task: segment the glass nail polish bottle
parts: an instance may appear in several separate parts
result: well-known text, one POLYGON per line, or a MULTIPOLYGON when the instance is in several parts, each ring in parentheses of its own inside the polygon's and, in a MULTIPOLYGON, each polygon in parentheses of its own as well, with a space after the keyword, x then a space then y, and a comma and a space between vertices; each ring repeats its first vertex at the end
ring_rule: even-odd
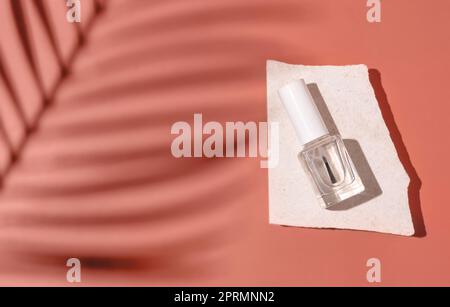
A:
POLYGON ((316 195, 320 201, 321 207, 328 208, 337 204, 342 201, 360 193, 364 191, 364 186, 349 156, 343 141, 339 135, 330 135, 330 134, 317 108, 304 80, 300 79, 289 83, 281 88, 278 93, 284 106, 288 113, 300 141, 303 146, 303 150, 299 153, 298 157, 309 176, 313 184, 316 195))

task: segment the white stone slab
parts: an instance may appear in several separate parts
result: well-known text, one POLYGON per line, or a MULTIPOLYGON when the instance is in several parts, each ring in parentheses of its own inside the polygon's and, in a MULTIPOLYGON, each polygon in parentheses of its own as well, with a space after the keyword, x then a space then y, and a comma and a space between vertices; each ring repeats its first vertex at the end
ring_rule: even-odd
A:
POLYGON ((408 192, 409 178, 399 158, 384 121, 369 79, 368 70, 365 65, 341 66, 313 66, 293 65, 269 60, 267 64, 268 118, 269 122, 278 122, 280 131, 279 155, 280 159, 277 166, 269 170, 269 201, 270 223, 291 226, 363 230, 410 236, 415 234, 408 202, 408 192), (322 209, 318 204, 307 176, 296 157, 301 148, 292 125, 276 91, 286 83, 295 78, 304 78, 329 128, 341 135, 360 174, 366 187, 366 192, 331 210, 322 209))

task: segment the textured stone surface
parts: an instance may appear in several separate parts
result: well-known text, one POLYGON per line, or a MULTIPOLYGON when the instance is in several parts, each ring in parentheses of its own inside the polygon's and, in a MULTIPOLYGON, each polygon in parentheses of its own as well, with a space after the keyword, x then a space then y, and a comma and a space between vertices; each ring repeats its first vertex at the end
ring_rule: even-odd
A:
POLYGON ((368 76, 368 70, 365 65, 343 66, 313 66, 291 65, 275 61, 267 61, 268 116, 269 122, 279 122, 280 136, 280 160, 276 168, 269 169, 269 191, 270 223, 291 226, 363 230, 411 236, 414 232, 408 201, 408 192, 409 178, 398 157, 396 150, 384 121, 368 76), (297 159, 297 155, 301 148, 287 114, 277 94, 277 89, 294 78, 304 78, 330 130, 341 135, 366 186, 366 190, 362 195, 347 202, 338 210, 326 210, 319 207, 307 176, 297 159))

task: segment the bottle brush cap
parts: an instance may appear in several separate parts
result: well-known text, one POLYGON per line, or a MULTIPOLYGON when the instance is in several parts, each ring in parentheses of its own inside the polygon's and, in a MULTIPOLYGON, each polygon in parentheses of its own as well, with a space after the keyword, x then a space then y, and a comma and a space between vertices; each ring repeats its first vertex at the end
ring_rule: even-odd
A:
POLYGON ((279 96, 288 114, 302 145, 329 133, 329 132, 321 116, 305 82, 303 79, 297 79, 287 84, 278 90, 279 96))

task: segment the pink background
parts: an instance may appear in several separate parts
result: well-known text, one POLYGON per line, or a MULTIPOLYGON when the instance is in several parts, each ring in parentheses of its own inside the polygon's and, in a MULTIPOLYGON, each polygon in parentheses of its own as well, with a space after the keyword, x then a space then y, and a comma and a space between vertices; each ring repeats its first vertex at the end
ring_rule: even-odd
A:
POLYGON ((2 127, 0 142, 0 167, 4 182, 0 190, 0 283, 5 284, 66 284, 66 260, 74 256, 82 261, 82 284, 173 285, 366 285, 366 261, 374 256, 382 261, 382 285, 450 285, 450 215, 448 183, 450 147, 448 134, 450 130, 449 107, 450 2, 417 0, 382 1, 382 23, 367 23, 365 0, 301 0, 291 1, 269 0, 190 0, 139 1, 109 0, 99 14, 95 15, 94 0, 84 0, 81 27, 66 23, 64 5, 51 0, 43 1, 45 15, 30 1, 12 0, 23 5, 14 9, 10 1, 2 1, 0 8, 1 57, 0 96, 2 127), (170 152, 170 127, 176 120, 192 121, 194 112, 202 112, 205 121, 266 121, 265 63, 267 59, 310 65, 366 64, 371 69, 371 80, 402 161, 412 179, 409 193, 417 234, 412 238, 364 232, 288 228, 268 225, 267 170, 259 169, 259 159, 174 159, 170 152))

